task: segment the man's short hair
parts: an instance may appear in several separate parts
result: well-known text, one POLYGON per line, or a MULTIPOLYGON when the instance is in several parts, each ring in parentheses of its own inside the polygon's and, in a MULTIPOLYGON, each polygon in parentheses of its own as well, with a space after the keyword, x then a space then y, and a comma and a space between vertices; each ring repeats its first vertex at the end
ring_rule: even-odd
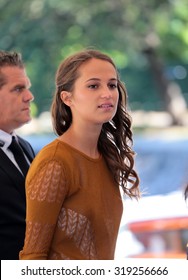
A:
POLYGON ((0 51, 0 89, 6 82, 6 77, 2 74, 1 70, 2 68, 7 66, 14 67, 24 68, 24 65, 21 54, 16 52, 12 52, 1 50, 0 51))
POLYGON ((24 65, 21 54, 16 52, 12 52, 0 50, 0 68, 6 66, 16 66, 22 68, 24 67, 24 65))

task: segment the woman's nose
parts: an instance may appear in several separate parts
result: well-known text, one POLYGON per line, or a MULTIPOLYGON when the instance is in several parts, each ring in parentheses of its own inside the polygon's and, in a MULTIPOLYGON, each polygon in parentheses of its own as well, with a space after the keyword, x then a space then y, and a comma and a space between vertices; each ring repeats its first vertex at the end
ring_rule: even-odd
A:
POLYGON ((112 93, 110 89, 107 87, 106 87, 104 88, 103 88, 101 97, 102 96, 104 98, 111 98, 112 97, 112 93))

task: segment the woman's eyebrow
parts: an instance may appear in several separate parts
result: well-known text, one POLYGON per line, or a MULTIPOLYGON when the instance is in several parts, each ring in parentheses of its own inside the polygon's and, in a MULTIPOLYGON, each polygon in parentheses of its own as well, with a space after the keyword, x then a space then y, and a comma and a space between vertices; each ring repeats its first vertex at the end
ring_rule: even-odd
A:
MULTIPOLYGON (((86 81, 86 82, 91 81, 100 81, 102 79, 98 78, 91 78, 87 80, 86 81)), ((109 81, 117 81, 117 78, 110 78, 109 81)))

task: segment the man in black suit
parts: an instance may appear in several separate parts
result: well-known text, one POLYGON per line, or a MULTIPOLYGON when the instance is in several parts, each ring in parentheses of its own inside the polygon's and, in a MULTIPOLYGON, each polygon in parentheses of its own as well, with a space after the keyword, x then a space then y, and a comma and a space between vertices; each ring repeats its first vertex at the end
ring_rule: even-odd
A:
POLYGON ((31 85, 22 59, 20 54, 15 52, 6 52, 0 50, 0 260, 14 260, 19 259, 19 252, 22 248, 24 243, 25 231, 26 202, 25 197, 25 174, 17 162, 16 157, 10 145, 12 141, 12 135, 19 145, 20 143, 20 149, 25 158, 20 161, 22 162, 26 161, 26 165, 29 166, 34 157, 34 152, 30 144, 19 136, 17 136, 15 130, 31 120, 30 111, 30 103, 34 97, 29 89, 31 85))

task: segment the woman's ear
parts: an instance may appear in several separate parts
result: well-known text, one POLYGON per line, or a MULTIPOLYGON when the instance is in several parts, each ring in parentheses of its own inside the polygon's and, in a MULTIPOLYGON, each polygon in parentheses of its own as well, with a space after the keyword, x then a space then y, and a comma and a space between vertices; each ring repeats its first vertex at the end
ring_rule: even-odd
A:
POLYGON ((72 94, 70 92, 66 91, 62 91, 60 95, 61 99, 63 102, 64 103, 68 106, 70 107, 71 105, 71 98, 72 94))

